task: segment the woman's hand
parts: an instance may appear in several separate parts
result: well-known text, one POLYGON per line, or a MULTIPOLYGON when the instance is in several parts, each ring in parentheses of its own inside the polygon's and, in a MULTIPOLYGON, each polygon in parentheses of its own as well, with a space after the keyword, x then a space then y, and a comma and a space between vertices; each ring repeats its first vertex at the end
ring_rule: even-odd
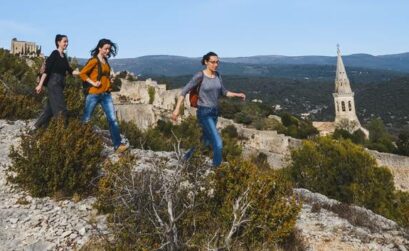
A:
POLYGON ((98 88, 99 87, 101 86, 101 82, 100 81, 96 81, 98 82, 95 82, 92 84, 93 86, 98 88))
POLYGON ((78 76, 80 73, 80 72, 78 68, 77 67, 74 71, 73 69, 72 75, 74 76, 78 76))
POLYGON ((243 93, 237 93, 228 91, 226 95, 228 97, 238 97, 242 99, 244 101, 246 99, 246 95, 243 93))
POLYGON ((179 110, 177 110, 175 109, 172 114, 172 120, 175 121, 176 121, 179 115, 179 110))
POLYGON ((241 98, 244 102, 246 98, 246 95, 243 93, 237 93, 236 96, 237 97, 241 98))
POLYGON ((40 94, 43 89, 43 85, 42 84, 38 84, 35 89, 35 92, 38 94, 40 94))

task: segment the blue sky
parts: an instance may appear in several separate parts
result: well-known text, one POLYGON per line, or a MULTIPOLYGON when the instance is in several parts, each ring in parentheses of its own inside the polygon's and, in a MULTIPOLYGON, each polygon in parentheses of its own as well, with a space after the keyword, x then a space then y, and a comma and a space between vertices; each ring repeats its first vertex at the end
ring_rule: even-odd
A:
POLYGON ((222 57, 262 55, 336 55, 336 44, 340 43, 343 54, 366 53, 377 55, 409 52, 409 33, 407 27, 409 20, 409 0, 386 0, 288 0, 150 0, 146 1, 134 0, 99 1, 93 0, 71 1, 45 0, 20 0, 1 3, 0 30, 0 47, 9 48, 11 39, 16 36, 19 40, 34 41, 41 45, 45 54, 49 54, 54 48, 54 35, 60 33, 68 35, 70 44, 68 50, 69 56, 86 57, 99 39, 105 37, 111 39, 119 45, 118 59, 148 55, 165 54, 187 56, 200 56, 211 50, 216 52, 222 57))

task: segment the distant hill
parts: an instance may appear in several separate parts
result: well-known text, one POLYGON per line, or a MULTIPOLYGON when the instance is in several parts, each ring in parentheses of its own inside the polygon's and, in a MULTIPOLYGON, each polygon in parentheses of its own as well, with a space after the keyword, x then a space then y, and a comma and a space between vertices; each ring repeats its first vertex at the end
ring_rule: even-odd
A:
MULTIPOLYGON (((398 54, 375 56, 368 54, 355 54, 343 56, 343 60, 346 66, 356 67, 387 70, 409 72, 409 53, 401 53, 403 54, 398 54)), ((336 65, 336 56, 332 57, 326 56, 292 56, 294 57, 286 56, 254 56, 251 57, 226 58, 222 61, 234 63, 257 64, 278 64, 303 65, 307 64, 314 65, 336 65)))
MULTIPOLYGON (((261 76, 270 77, 310 77, 308 71, 315 68, 315 66, 335 66, 337 57, 321 56, 276 56, 260 56, 227 58, 221 58, 222 63, 219 70, 225 75, 261 76)), ((115 71, 127 70, 138 74, 152 76, 177 76, 190 74, 201 69, 200 58, 195 58, 165 55, 155 55, 124 59, 112 59, 110 62, 115 71)), ((400 54, 376 56, 366 54, 355 54, 342 57, 347 68, 367 69, 391 71, 395 71, 409 73, 409 53, 404 53, 400 54)), ((79 63, 85 63, 84 58, 79 63)))

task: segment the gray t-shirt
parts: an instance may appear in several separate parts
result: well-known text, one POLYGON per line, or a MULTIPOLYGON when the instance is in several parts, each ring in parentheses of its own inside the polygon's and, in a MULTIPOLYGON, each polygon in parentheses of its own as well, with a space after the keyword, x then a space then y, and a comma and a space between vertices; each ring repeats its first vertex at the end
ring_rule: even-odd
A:
POLYGON ((203 76, 203 80, 200 87, 198 105, 206 107, 218 107, 218 100, 221 95, 226 96, 228 91, 224 86, 221 79, 220 75, 215 75, 217 76, 213 78, 207 77, 203 72, 197 72, 193 77, 184 87, 181 92, 181 96, 185 96, 191 89, 196 88, 197 84, 199 83, 199 79, 203 76))

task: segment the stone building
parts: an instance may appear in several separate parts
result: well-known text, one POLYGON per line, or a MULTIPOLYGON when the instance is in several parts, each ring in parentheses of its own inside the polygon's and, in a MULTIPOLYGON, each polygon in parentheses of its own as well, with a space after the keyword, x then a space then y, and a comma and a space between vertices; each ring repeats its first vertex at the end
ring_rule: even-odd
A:
POLYGON ((35 45, 37 44, 33 42, 19 41, 16 39, 18 38, 13 38, 11 42, 11 48, 10 50, 11 54, 25 56, 32 57, 39 56, 43 55, 41 53, 41 46, 35 45))
POLYGON ((326 135, 334 132, 336 128, 341 128, 346 130, 352 133, 360 129, 365 135, 366 137, 370 136, 368 130, 362 127, 356 114, 355 104, 354 97, 354 93, 351 88, 350 82, 345 69, 340 50, 338 45, 337 54, 337 63, 335 83, 335 90, 333 94, 335 110, 335 122, 313 122, 313 126, 317 128, 321 135, 326 135))

